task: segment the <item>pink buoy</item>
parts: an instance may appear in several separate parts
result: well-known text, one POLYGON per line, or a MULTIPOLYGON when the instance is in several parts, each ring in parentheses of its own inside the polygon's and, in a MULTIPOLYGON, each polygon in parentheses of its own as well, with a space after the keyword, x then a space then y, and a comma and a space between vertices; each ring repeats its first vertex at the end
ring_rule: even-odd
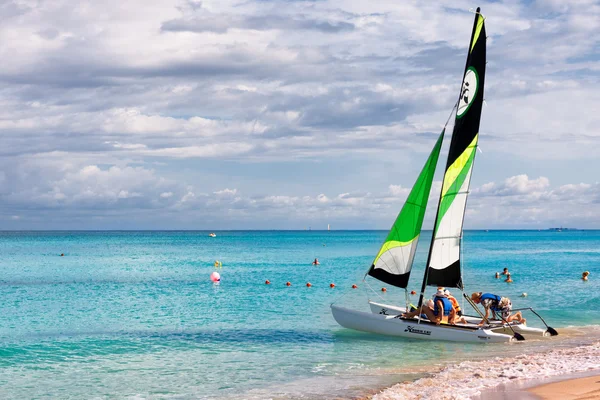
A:
POLYGON ((216 283, 220 281, 220 275, 217 271, 213 272, 212 273, 210 276, 211 281, 216 283))

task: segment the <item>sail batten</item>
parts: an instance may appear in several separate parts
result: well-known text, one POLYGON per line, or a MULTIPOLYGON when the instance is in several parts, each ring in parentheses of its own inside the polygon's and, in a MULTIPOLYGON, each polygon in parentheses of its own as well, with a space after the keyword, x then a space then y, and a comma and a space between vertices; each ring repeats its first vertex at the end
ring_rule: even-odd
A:
POLYGON ((479 127, 483 101, 486 57, 486 38, 484 18, 478 8, 476 14, 459 97, 452 136, 440 196, 422 289, 422 294, 426 286, 463 287, 461 268, 460 250, 464 218, 470 183, 479 136, 479 127))
POLYGON ((420 234, 433 179, 445 131, 444 129, 437 140, 403 207, 397 217, 386 239, 374 260, 367 274, 381 281, 391 285, 403 288, 407 287, 420 234))

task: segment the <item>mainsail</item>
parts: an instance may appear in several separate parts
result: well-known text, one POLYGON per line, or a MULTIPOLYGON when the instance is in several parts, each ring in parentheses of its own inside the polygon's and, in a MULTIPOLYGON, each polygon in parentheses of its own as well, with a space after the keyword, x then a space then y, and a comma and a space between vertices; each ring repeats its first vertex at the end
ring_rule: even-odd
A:
POLYGON ((462 85, 458 102, 455 121, 434 229, 433 237, 428 258, 422 293, 426 285, 463 288, 460 258, 460 249, 464 216, 471 175, 477 146, 481 112, 484 93, 484 83, 486 60, 486 35, 483 17, 477 7, 462 85))
POLYGON ((374 260, 367 274, 388 284, 403 288, 407 286, 427 204, 434 175, 445 131, 443 130, 416 181, 406 201, 380 250, 374 260))

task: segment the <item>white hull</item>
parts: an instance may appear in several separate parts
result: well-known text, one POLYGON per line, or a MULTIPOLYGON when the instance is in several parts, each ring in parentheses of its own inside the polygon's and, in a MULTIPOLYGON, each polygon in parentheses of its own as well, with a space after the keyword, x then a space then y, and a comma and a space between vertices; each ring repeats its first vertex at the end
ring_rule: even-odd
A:
MULTIPOLYGON (((491 330, 496 333, 503 333, 512 335, 512 331, 522 334, 547 337, 552 335, 546 330, 526 326, 517 322, 512 322, 510 326, 512 330, 506 325, 499 321, 498 321, 491 330)), ((372 313, 387 315, 398 315, 406 312, 405 307, 390 305, 369 301, 369 305, 372 313)), ((472 316, 468 316, 464 316, 468 323, 473 324, 477 324, 481 321, 481 317, 472 316)))
MULTIPOLYGON (((379 307, 377 312, 368 313, 338 306, 331 304, 333 318, 343 327, 361 331, 393 336, 429 340, 440 340, 462 342, 477 342, 481 343, 498 342, 507 342, 516 341, 510 328, 501 325, 491 329, 474 326, 473 324, 463 325, 437 325, 428 321, 412 319, 403 319, 399 317, 400 312, 404 312, 404 308, 369 302, 373 311, 375 307, 379 307), (386 314, 379 313, 382 308, 386 310, 386 314)), ((530 328, 520 325, 516 325, 512 328, 519 332, 540 335, 544 336, 544 331, 534 328, 530 328)))

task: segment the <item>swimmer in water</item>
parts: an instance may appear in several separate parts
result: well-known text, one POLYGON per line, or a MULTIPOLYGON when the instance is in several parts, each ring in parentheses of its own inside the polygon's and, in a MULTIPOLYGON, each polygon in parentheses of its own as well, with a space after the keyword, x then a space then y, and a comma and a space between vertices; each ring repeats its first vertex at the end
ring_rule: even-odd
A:
POLYGON ((582 278, 580 278, 584 281, 587 281, 588 279, 588 275, 591 274, 587 271, 584 271, 582 274, 582 278))
POLYGON ((508 272, 505 282, 510 283, 514 282, 513 281, 511 278, 510 272, 509 274, 508 272))
POLYGON ((497 272, 496 271, 495 278, 498 279, 500 278, 500 274, 497 272))
POLYGON ((312 262, 312 265, 318 265, 320 264, 318 260, 318 258, 314 258, 316 259, 312 262))

